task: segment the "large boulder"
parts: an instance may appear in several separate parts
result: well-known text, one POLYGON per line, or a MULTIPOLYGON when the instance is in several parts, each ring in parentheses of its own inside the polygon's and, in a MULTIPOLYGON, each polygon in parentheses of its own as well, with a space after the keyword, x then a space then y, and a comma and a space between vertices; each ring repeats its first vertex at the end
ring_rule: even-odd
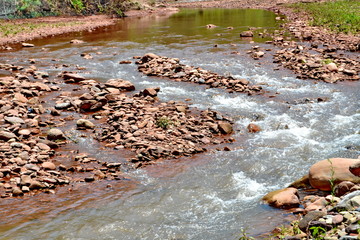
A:
POLYGON ((355 183, 360 183, 360 177, 356 176, 350 172, 349 167, 360 162, 360 159, 338 158, 333 158, 329 159, 323 160, 312 165, 309 171, 309 181, 312 187, 320 190, 327 191, 331 191, 331 181, 335 184, 345 181, 349 181, 355 183))
POLYGON ((300 203, 300 201, 298 195, 298 190, 295 188, 289 187, 291 188, 287 188, 274 191, 269 193, 265 196, 263 198, 264 201, 270 205, 277 208, 289 208, 298 207, 300 203))

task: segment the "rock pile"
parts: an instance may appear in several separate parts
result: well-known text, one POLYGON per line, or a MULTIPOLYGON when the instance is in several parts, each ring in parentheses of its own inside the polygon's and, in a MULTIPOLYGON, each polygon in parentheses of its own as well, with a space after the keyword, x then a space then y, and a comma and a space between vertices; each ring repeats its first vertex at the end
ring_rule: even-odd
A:
MULTIPOLYGON (((300 219, 292 223, 292 225, 289 236, 294 235, 291 239, 308 239, 308 237, 323 237, 320 239, 359 239, 360 219, 360 159, 354 159, 334 158, 332 159, 322 160, 311 167, 308 175, 290 185, 288 188, 271 192, 262 199, 274 207, 283 208, 287 208, 297 214, 303 215, 300 219), (322 190, 322 192, 309 191, 312 189, 322 190), (304 208, 297 208, 302 205, 304 208), (327 195, 330 190, 331 194, 327 195)), ((280 231, 276 230, 274 232, 279 234, 280 231)))
POLYGON ((134 57, 139 59, 136 63, 139 65, 138 70, 149 76, 163 77, 171 79, 175 81, 179 81, 190 82, 200 84, 205 84, 212 88, 220 88, 227 89, 231 92, 242 92, 247 93, 250 95, 263 93, 261 86, 249 85, 249 81, 245 79, 236 79, 231 76, 222 76, 200 68, 182 64, 181 65, 179 59, 175 58, 170 58, 156 55, 152 53, 148 53, 141 57, 134 57))
MULTIPOLYGON (((34 65, 26 69, 22 67, 9 64, 0 64, 1 69, 9 72, 8 76, 0 77, 0 158, 0 197, 20 196, 26 194, 32 194, 38 191, 53 192, 55 187, 77 181, 85 181, 89 182, 98 179, 120 179, 120 163, 108 163, 94 159, 82 154, 75 157, 72 165, 66 166, 56 159, 56 150, 59 146, 67 143, 67 135, 59 129, 53 127, 54 123, 47 113, 58 113, 56 109, 45 109, 41 97, 49 92, 60 90, 56 85, 51 85, 47 79, 48 73, 37 71, 34 65), (81 177, 72 177, 81 173, 81 177)), ((94 128, 88 120, 81 119, 77 121, 78 128, 94 128)), ((57 104, 58 109, 65 109, 72 106, 71 104, 64 105, 57 104)), ((69 153, 68 158, 72 159, 73 154, 69 153)))
MULTIPOLYGON (((191 111, 185 103, 176 102, 172 101, 168 102, 159 102, 157 95, 161 88, 147 88, 137 93, 132 96, 122 93, 125 89, 130 90, 134 89, 130 82, 119 79, 111 79, 104 83, 98 83, 94 81, 80 81, 88 90, 83 95, 69 98, 57 104, 63 105, 68 102, 68 108, 63 108, 60 110, 75 110, 79 112, 85 112, 90 111, 94 113, 98 116, 106 116, 106 121, 108 125, 104 125, 101 129, 95 129, 97 139, 107 143, 106 146, 118 149, 128 149, 136 153, 136 156, 130 160, 138 167, 149 164, 158 159, 164 159, 177 158, 183 156, 189 156, 206 151, 205 145, 235 141, 231 138, 227 139, 215 139, 233 132, 231 119, 223 116, 219 113, 211 110, 196 112, 196 110, 191 111)), ((86 129, 94 129, 93 124, 89 123, 83 119, 77 120, 77 126, 86 129)))
POLYGON ((310 54, 311 49, 296 44, 292 44, 296 46, 277 51, 274 55, 274 62, 279 63, 283 66, 295 72, 298 78, 305 79, 311 79, 320 80, 331 83, 334 83, 338 81, 351 80, 360 80, 360 62, 354 59, 352 59, 322 50, 320 54, 310 54))
MULTIPOLYGON (((108 123, 110 127, 104 128, 98 136, 99 140, 109 142, 114 148, 126 148, 130 149, 136 153, 136 157, 130 160, 133 162, 140 162, 140 166, 154 160, 163 159, 176 158, 182 156, 188 156, 206 151, 204 145, 221 143, 221 141, 213 138, 225 134, 231 134, 232 130, 231 120, 222 116, 218 113, 214 111, 203 111, 198 114, 191 113, 188 106, 184 104, 171 101, 169 102, 158 103, 155 98, 146 92, 152 92, 152 89, 145 89, 144 91, 131 97, 125 96, 121 96, 109 102, 108 107, 112 110, 108 117, 108 123)), ((227 141, 233 141, 232 139, 227 141)))

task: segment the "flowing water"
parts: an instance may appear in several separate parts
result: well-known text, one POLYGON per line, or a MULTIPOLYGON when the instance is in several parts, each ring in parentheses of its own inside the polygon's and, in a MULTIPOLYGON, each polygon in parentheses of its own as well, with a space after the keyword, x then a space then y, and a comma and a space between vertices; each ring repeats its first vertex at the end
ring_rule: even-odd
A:
MULTIPOLYGON (((188 158, 162 162, 144 169, 127 171, 127 180, 112 183, 112 188, 105 187, 108 182, 102 182, 73 186, 73 192, 61 187, 55 195, 44 194, 16 199, 4 199, 0 201, 1 239, 238 239, 242 228, 255 237, 270 231, 276 226, 285 223, 289 217, 286 212, 273 209, 261 203, 260 199, 267 192, 281 188, 307 173, 310 166, 317 161, 331 157, 350 157, 357 158, 360 154, 360 135, 359 82, 347 82, 332 84, 297 79, 287 70, 275 71, 270 57, 264 59, 262 65, 253 60, 245 52, 255 45, 266 48, 274 47, 265 44, 266 38, 254 37, 254 43, 239 37, 239 33, 251 27, 257 32, 272 32, 279 28, 280 23, 276 21, 273 13, 261 10, 229 10, 219 9, 197 10, 183 10, 171 16, 153 16, 120 20, 117 25, 91 33, 80 33, 43 40, 34 41, 36 48, 1 53, 1 58, 26 66, 28 58, 36 59, 40 68, 54 75, 63 70, 75 69, 76 64, 87 68, 82 74, 101 81, 113 78, 122 78, 132 81, 138 89, 153 86, 161 86, 159 97, 162 101, 191 99, 191 106, 201 109, 214 109, 235 119, 235 142, 230 147, 232 151, 214 151, 188 158), (216 72, 250 80, 253 84, 259 84, 274 97, 232 94, 220 89, 207 89, 203 86, 151 78, 138 73, 135 64, 119 65, 120 60, 132 60, 132 56, 141 55, 151 52, 161 55, 180 58, 181 62, 216 72), (253 121, 262 128, 261 132, 254 134, 247 133, 246 126, 253 121), (293 104, 298 100, 319 98, 328 98, 324 102, 293 104), (75 38, 85 40, 83 45, 71 45, 69 41, 75 38), (92 54, 93 59, 85 60, 79 55, 84 52, 92 54), (68 64, 69 68, 53 68, 54 64, 68 64), (218 28, 206 29, 206 24, 216 24, 218 28)), ((85 138, 78 144, 96 157, 116 161, 123 158, 119 153, 110 151, 99 151, 96 141, 85 138)))

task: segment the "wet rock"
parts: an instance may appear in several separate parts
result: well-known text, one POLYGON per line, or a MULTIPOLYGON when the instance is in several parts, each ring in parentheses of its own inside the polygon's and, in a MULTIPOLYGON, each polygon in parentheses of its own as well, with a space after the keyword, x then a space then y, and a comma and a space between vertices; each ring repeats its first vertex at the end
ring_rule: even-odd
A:
POLYGON ((349 166, 349 171, 356 176, 360 177, 360 161, 358 162, 357 162, 349 166))
POLYGON ((240 37, 253 37, 254 35, 252 31, 244 31, 240 33, 240 37))
POLYGON ((233 129, 231 124, 227 122, 220 122, 218 125, 218 127, 221 132, 221 133, 225 134, 229 134, 233 132, 233 129))
POLYGON ((130 64, 133 62, 129 60, 122 60, 124 61, 120 61, 119 64, 130 64))
POLYGON ((75 44, 81 44, 85 42, 82 40, 74 39, 70 41, 70 43, 75 44))
POLYGON ((86 177, 84 178, 85 182, 91 182, 95 180, 94 176, 88 176, 90 177, 86 177))
POLYGON ((64 80, 68 80, 71 79, 75 81, 76 82, 82 81, 87 79, 86 78, 78 74, 70 73, 63 73, 63 75, 62 75, 64 80))
MULTIPOLYGON (((70 102, 62 102, 64 103, 59 103, 55 105, 55 109, 57 110, 61 110, 70 108, 72 105, 70 102)), ((56 112, 52 112, 52 115, 57 116, 57 114, 60 114, 56 112)))
POLYGON ((216 28, 217 26, 213 24, 207 24, 206 27, 208 29, 216 28))
POLYGON ((271 192, 265 196, 263 198, 264 201, 270 205, 275 207, 278 208, 289 208, 298 207, 300 203, 298 196, 298 190, 294 188, 286 188, 284 189, 283 189, 271 192))
POLYGON ((150 96, 153 97, 157 96, 158 91, 159 93, 160 88, 157 89, 153 88, 147 88, 142 91, 142 95, 146 97, 146 96, 150 96))
POLYGON ((76 123, 77 127, 80 128, 78 127, 82 128, 91 129, 95 128, 95 126, 91 121, 84 119, 79 119, 76 123))
POLYGON ((52 128, 54 129, 50 129, 47 133, 47 139, 50 140, 55 140, 53 141, 60 140, 64 140, 66 139, 64 134, 60 129, 52 128))
POLYGON ((247 128, 248 132, 252 133, 256 133, 260 131, 261 131, 261 129, 258 125, 251 123, 247 126, 247 128))
POLYGON ((126 91, 131 91, 135 90, 135 86, 130 82, 122 79, 110 79, 104 84, 108 87, 118 88, 118 89, 126 91))

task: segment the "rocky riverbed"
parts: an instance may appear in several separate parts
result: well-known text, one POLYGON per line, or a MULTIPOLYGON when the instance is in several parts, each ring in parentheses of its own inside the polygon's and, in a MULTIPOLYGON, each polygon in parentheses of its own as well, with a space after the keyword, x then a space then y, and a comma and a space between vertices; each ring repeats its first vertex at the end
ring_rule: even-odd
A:
POLYGON ((48 72, 38 71, 34 64, 27 68, 10 64, 1 64, 0 69, 8 74, 0 78, 1 96, 0 120, 2 125, 0 133, 1 146, 0 150, 1 164, 0 170, 1 186, 1 198, 21 196, 25 194, 34 194, 39 191, 55 193, 54 189, 60 185, 66 185, 77 181, 90 182, 103 179, 112 180, 121 180, 121 163, 115 162, 104 162, 91 157, 84 153, 73 152, 63 153, 73 162, 65 164, 59 159, 58 149, 62 147, 71 141, 75 141, 71 135, 57 128, 59 126, 68 127, 72 125, 82 131, 91 131, 94 138, 106 143, 105 147, 119 150, 128 149, 134 152, 134 156, 128 160, 133 163, 136 168, 150 164, 159 159, 172 159, 184 156, 189 156, 206 151, 206 145, 234 142, 234 139, 221 137, 233 133, 232 120, 214 111, 198 111, 190 108, 187 104, 173 101, 167 102, 162 102, 156 97, 161 88, 148 88, 132 95, 125 94, 125 92, 134 91, 135 87, 131 82, 120 79, 111 79, 103 83, 85 78, 79 74, 70 72, 63 72, 58 76, 52 76, 50 81, 48 72), (53 107, 45 108, 43 97, 52 92, 58 93, 52 101, 53 107), (65 92, 58 86, 62 83, 71 84, 73 92, 65 92), (80 118, 76 120, 73 116, 63 117, 65 112, 76 112, 80 118), (93 121, 101 121, 100 127, 96 127, 93 121), (93 120, 88 118, 92 115, 93 120))

